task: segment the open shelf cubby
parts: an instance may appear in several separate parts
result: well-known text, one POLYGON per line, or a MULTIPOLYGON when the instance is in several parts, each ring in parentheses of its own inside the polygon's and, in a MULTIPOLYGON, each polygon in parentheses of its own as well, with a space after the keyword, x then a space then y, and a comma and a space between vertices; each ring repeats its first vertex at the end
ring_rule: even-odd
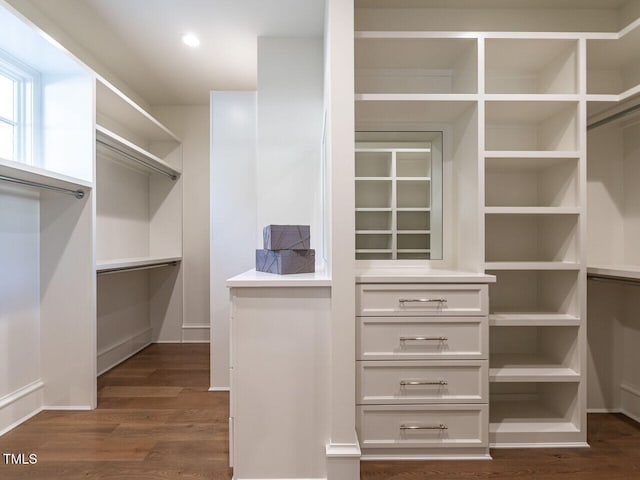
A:
POLYGON ((538 444, 561 444, 578 443, 581 421, 579 399, 579 384, 575 382, 529 382, 525 383, 491 383, 490 388, 490 443, 494 446, 505 444, 533 445, 538 444))
POLYGON ((577 102, 557 101, 487 101, 486 106, 486 121, 485 146, 487 151, 573 151, 577 150, 579 138, 578 106, 577 102))
POLYGON ((509 319, 527 321, 528 319, 537 322, 579 319, 579 305, 578 290, 579 270, 510 270, 506 271, 486 271, 497 276, 497 282, 489 288, 491 317, 500 318, 504 321, 509 319))
POLYGON ((493 326, 490 331, 490 382, 496 382, 579 381, 578 328, 567 326, 493 326))
POLYGON ((355 89, 357 93, 423 93, 438 94, 461 93, 477 93, 477 40, 466 38, 376 38, 363 32, 356 35, 355 60, 355 89))
POLYGON ((635 28, 618 39, 587 39, 587 94, 622 94, 640 85, 640 51, 638 47, 640 40, 640 28, 635 28))
POLYGON ((487 262, 578 262, 578 215, 540 215, 518 214, 487 214, 485 218, 486 237, 485 248, 485 257, 487 262))
POLYGON ((578 94, 578 80, 577 41, 569 39, 512 39, 487 39, 485 45, 485 92, 491 94, 578 94))
POLYGON ((491 207, 577 207, 579 194, 578 183, 578 158, 495 158, 487 157, 485 161, 485 205, 491 207))

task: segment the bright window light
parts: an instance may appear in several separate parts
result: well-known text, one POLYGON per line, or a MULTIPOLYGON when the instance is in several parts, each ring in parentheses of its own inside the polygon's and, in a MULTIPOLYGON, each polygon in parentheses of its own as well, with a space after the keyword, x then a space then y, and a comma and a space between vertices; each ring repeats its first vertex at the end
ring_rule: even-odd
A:
POLYGON ((200 41, 195 35, 191 33, 187 33, 182 36, 182 40, 185 45, 192 47, 196 47, 200 45, 200 41))

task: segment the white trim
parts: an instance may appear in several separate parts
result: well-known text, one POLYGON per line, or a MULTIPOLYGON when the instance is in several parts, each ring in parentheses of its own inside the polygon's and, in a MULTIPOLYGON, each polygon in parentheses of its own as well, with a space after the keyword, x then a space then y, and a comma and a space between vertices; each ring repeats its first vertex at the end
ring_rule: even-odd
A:
POLYGON ((11 424, 0 431, 0 437, 17 427, 31 418, 42 412, 44 408, 40 407, 35 410, 19 419, 11 424))
POLYGON ((586 413, 603 414, 609 414, 622 413, 622 412, 620 408, 588 408, 586 413))
POLYGON ((44 382, 40 379, 32 382, 0 398, 0 409, 4 408, 10 405, 24 397, 44 387, 44 382))
POLYGON ((210 329, 210 324, 184 324, 182 327, 182 329, 210 329))
POLYGON ((361 451, 360 447, 358 443, 330 443, 325 446, 325 451, 326 457, 331 458, 361 458, 361 451))
POLYGON ((621 409, 620 412, 621 413, 626 416, 630 418, 636 422, 640 423, 640 416, 638 416, 634 414, 632 414, 625 409, 621 409))
POLYGON ((416 461, 447 460, 451 461, 479 460, 492 460, 491 454, 486 454, 464 455, 398 455, 390 454, 386 455, 364 454, 361 457, 361 461, 416 461))
POLYGON ((211 387, 207 390, 210 392, 230 392, 230 387, 211 387))
POLYGON ((42 409, 44 411, 90 411, 95 409, 90 405, 71 405, 57 406, 43 406, 42 409))
POLYGON ((590 448, 590 445, 586 442, 566 442, 564 443, 490 443, 490 448, 501 448, 505 449, 516 448, 590 448))
POLYGON ((118 365, 139 352, 151 344, 152 328, 147 328, 120 341, 104 349, 97 354, 97 362, 98 376, 104 373, 118 365), (109 358, 109 355, 114 352, 113 358, 109 358))

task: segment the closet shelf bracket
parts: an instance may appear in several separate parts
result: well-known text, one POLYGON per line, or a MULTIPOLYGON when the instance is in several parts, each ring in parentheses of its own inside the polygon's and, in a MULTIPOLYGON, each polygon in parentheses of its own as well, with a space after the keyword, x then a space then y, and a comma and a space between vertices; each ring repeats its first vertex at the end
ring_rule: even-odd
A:
POLYGON ((81 199, 85 197, 85 192, 81 190, 76 190, 44 184, 42 183, 25 180, 20 179, 2 175, 0 175, 0 180, 8 182, 22 185, 31 186, 54 191, 70 195, 72 195, 77 199, 81 199))

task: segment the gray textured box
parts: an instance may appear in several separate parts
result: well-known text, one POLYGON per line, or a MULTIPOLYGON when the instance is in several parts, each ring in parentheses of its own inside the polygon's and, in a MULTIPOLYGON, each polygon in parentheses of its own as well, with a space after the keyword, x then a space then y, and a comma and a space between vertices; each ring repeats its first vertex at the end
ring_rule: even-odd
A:
POLYGON ((279 274, 311 273, 315 271, 315 250, 311 249, 305 250, 278 250, 256 249, 256 270, 264 272, 279 274))
POLYGON ((271 250, 306 250, 310 249, 310 225, 267 225, 263 230, 263 248, 271 250))

